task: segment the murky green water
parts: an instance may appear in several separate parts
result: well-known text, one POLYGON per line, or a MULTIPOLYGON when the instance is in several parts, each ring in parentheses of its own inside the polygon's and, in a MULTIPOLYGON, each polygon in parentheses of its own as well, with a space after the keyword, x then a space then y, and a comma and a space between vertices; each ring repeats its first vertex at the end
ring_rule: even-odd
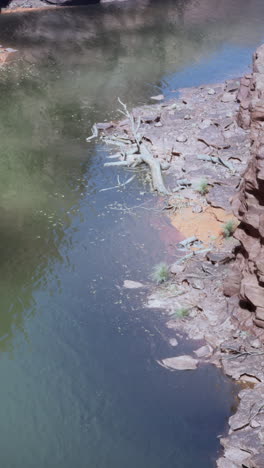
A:
MULTIPOLYGON (((0 19, 0 42, 4 45, 20 48, 23 57, 18 64, 0 73, 0 337, 0 465, 6 468, 172 468, 213 468, 219 447, 217 436, 224 431, 234 401, 232 385, 213 367, 203 367, 194 373, 175 373, 166 371, 157 364, 158 359, 188 351, 189 345, 182 342, 176 350, 168 345, 168 332, 158 314, 143 309, 141 294, 120 289, 125 278, 146 281, 153 265, 160 261, 173 259, 177 234, 155 212, 139 209, 129 212, 118 211, 120 205, 133 206, 153 202, 140 178, 133 181, 125 190, 101 192, 102 187, 116 185, 117 170, 101 168, 108 153, 99 143, 86 144, 85 140, 94 122, 117 117, 116 109, 118 95, 130 105, 148 102, 150 96, 162 91, 169 97, 177 87, 219 80, 242 73, 249 66, 251 53, 264 37, 262 23, 264 8, 262 0, 163 1, 156 1, 27 14, 3 15, 0 19), (166 237, 160 230, 161 222, 166 229, 166 237)), ((121 181, 128 176, 120 170, 121 181)))

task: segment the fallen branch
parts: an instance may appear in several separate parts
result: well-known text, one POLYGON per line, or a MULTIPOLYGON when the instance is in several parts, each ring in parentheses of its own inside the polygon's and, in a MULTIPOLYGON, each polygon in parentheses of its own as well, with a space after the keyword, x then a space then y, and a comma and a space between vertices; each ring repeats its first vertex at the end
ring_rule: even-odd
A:
POLYGON ((125 167, 129 167, 128 161, 112 161, 114 162, 110 162, 104 163, 104 167, 121 166, 125 167))
POLYGON ((95 123, 92 128, 92 135, 90 137, 86 138, 87 143, 88 142, 95 138, 97 138, 99 133, 98 130, 97 126, 95 123))
POLYGON ((105 163, 104 164, 105 167, 118 166, 130 167, 134 168, 139 165, 143 162, 141 155, 129 154, 130 155, 125 155, 125 160, 109 162, 105 163))
POLYGON ((196 255, 200 255, 208 252, 212 249, 208 248, 205 248, 205 249, 196 250, 182 257, 174 262, 175 264, 179 265, 192 258, 196 256, 196 255))
POLYGON ((106 188, 101 189, 99 192, 102 192, 112 190, 118 188, 123 187, 129 183, 133 181, 136 176, 134 174, 133 176, 128 179, 128 180, 123 183, 120 183, 119 178, 118 176, 118 185, 112 187, 106 188))
POLYGON ((153 187, 156 190, 160 193, 167 195, 169 194, 169 192, 166 188, 164 184, 161 172, 161 167, 160 162, 159 160, 154 158, 148 150, 144 144, 141 144, 140 149, 140 155, 143 162, 147 164, 150 168, 152 177, 153 187))
POLYGON ((179 242, 179 246, 182 247, 186 247, 191 245, 195 242, 199 240, 198 239, 196 236, 193 236, 188 238, 183 240, 184 241, 179 242))
POLYGON ((242 357, 255 356, 259 356, 264 355, 264 352, 253 352, 245 351, 243 352, 235 351, 236 350, 232 351, 232 356, 224 356, 221 358, 229 359, 229 360, 238 358, 242 357))
POLYGON ((154 157, 142 141, 143 137, 139 132, 141 121, 140 117, 137 119, 129 112, 126 105, 118 97, 118 101, 123 108, 118 111, 129 119, 131 130, 132 138, 119 136, 121 137, 112 136, 114 137, 108 137, 103 140, 108 144, 113 144, 123 148, 125 147, 131 149, 127 154, 125 151, 125 160, 123 161, 105 163, 104 167, 115 166, 131 167, 133 168, 143 163, 149 166, 151 172, 153 188, 162 194, 166 195, 170 194, 164 184, 161 172, 162 169, 160 161, 154 157))
POLYGON ((108 156, 107 155, 107 159, 116 159, 121 157, 123 155, 119 152, 108 156))
POLYGON ((129 145, 123 141, 113 140, 113 139, 109 137, 110 138, 105 138, 104 141, 106 144, 115 145, 120 147, 125 148, 129 145))
POLYGON ((227 168, 232 172, 233 172, 234 174, 235 170, 231 163, 229 163, 223 160, 221 157, 208 155, 197 155, 197 159, 204 161, 208 161, 213 163, 216 164, 220 164, 227 168))

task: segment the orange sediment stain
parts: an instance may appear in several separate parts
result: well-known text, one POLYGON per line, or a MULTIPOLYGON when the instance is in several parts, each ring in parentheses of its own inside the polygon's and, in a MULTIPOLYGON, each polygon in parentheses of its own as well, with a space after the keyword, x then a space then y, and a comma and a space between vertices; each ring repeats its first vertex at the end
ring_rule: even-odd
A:
POLYGON ((193 236, 195 236, 206 245, 213 244, 211 243, 220 244, 223 242, 223 225, 231 220, 237 221, 232 213, 229 213, 222 209, 210 207, 205 207, 201 213, 195 213, 192 211, 192 207, 188 207, 180 209, 174 214, 170 215, 172 225, 186 238, 193 236))

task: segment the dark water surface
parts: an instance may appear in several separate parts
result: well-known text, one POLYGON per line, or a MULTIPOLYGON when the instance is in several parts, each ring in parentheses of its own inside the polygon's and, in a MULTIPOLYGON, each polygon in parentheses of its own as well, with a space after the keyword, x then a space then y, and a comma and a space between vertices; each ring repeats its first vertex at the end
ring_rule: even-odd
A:
MULTIPOLYGON (((156 360, 189 351, 183 342, 175 351, 168 343, 168 334, 158 313, 146 311, 141 304, 145 294, 120 290, 124 279, 147 281, 153 265, 162 260, 173 260, 177 235, 160 216, 149 210, 119 211, 120 205, 133 206, 145 203, 150 207, 154 198, 138 177, 126 189, 100 192, 101 188, 116 185, 117 170, 101 169, 108 152, 98 143, 85 143, 93 122, 117 117, 117 99, 118 95, 130 105, 148 102, 151 95, 163 92, 169 97, 177 87, 224 79, 244 72, 250 63, 251 52, 263 39, 264 2, 260 0, 159 1, 82 8, 7 15, 0 17, 0 44, 21 49, 23 59, 0 74, 0 301, 0 466, 4 468, 213 468, 220 445, 216 437, 224 431, 234 400, 232 383, 213 367, 202 367, 196 372, 169 372, 158 365, 156 360), (162 224, 166 229, 166 237, 160 230, 162 224)), ((120 180, 130 175, 120 171, 120 180)))

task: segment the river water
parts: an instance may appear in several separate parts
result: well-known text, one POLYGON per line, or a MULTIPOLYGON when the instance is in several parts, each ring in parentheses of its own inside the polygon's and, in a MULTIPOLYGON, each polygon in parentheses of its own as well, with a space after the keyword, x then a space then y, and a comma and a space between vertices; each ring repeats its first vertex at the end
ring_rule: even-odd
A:
MULTIPOLYGON (((243 73, 248 68, 252 51, 264 39, 263 26, 264 5, 262 0, 160 1, 131 2, 111 5, 7 15, 0 16, 0 41, 2 45, 20 49, 22 59, 0 73, 0 210, 1 216, 0 239, 0 435, 0 466, 7 468, 200 468, 213 468, 220 446, 217 436, 227 431, 227 420, 235 402, 233 384, 213 367, 201 367, 195 372, 170 372, 159 366, 156 360, 190 351, 191 345, 182 341, 175 350, 169 344, 164 318, 156 311, 145 310, 142 304, 146 293, 125 291, 122 287, 124 278, 148 282, 152 267, 161 260, 173 261, 178 234, 160 214, 140 208, 121 210, 141 205, 150 208, 156 200, 140 176, 122 190, 99 191, 117 184, 117 170, 101 168, 109 151, 98 142, 85 143, 93 122, 117 118, 117 96, 131 105, 149 102, 151 95, 162 92, 169 98, 178 87, 220 80, 243 73)), ((121 181, 131 174, 119 171, 121 181)))

